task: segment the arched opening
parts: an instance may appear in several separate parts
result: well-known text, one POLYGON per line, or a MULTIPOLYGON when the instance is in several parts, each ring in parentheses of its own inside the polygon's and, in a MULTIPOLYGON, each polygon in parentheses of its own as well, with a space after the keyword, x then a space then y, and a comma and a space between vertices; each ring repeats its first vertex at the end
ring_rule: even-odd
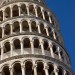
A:
POLYGON ((20 40, 19 39, 15 39, 13 43, 14 45, 15 50, 16 49, 20 49, 21 48, 20 44, 20 40))
POLYGON ((44 12, 45 20, 48 21, 49 21, 49 17, 47 12, 45 10, 44 12))
POLYGON ((45 72, 43 68, 44 68, 44 66, 42 62, 37 62, 37 75, 45 75, 45 72))
POLYGON ((6 42, 4 45, 4 53, 11 51, 10 50, 10 42, 6 42))
POLYGON ((66 75, 72 75, 67 71, 66 71, 66 75))
POLYGON ((32 14, 35 15, 35 10, 33 5, 30 5, 29 8, 29 12, 31 16, 32 14))
POLYGON ((55 75, 54 72, 54 68, 52 64, 53 63, 48 63, 49 68, 48 71, 49 75, 55 75))
POLYGON ((26 6, 27 5, 23 4, 21 6, 21 14, 25 15, 26 13, 27 15, 27 11, 26 6))
POLYGON ((55 31, 56 40, 59 41, 59 39, 57 33, 55 31))
POLYGON ((3 21, 3 13, 4 12, 0 11, 0 21, 3 21))
POLYGON ((38 32, 38 27, 37 29, 36 22, 34 21, 31 22, 32 31, 34 32, 38 32))
POLYGON ((51 15, 50 17, 52 26, 53 25, 54 25, 53 17, 51 15))
POLYGON ((23 43, 24 47, 25 48, 30 48, 31 46, 29 38, 25 38, 24 41, 24 45, 23 43))
POLYGON ((59 71, 58 70, 58 75, 63 75, 63 71, 61 67, 58 67, 59 71))
POLYGON ((60 54, 63 61, 64 61, 64 58, 62 50, 61 49, 60 54))
POLYGON ((38 17, 42 18, 43 20, 42 12, 41 11, 41 7, 37 7, 37 11, 38 17))
POLYGON ((18 23, 17 21, 13 23, 13 32, 17 32, 15 33, 20 32, 20 30, 19 21, 18 23))
POLYGON ((53 48, 52 46, 54 54, 58 55, 57 47, 54 45, 53 44, 53 48))
POLYGON ((2 28, 0 28, 0 38, 2 38, 2 28))
POLYGON ((11 15, 10 11, 10 7, 7 7, 5 10, 5 18, 10 18, 10 13, 11 15))
POLYGON ((70 61, 70 60, 67 54, 65 55, 67 64, 71 64, 70 61))
POLYGON ((48 27, 49 36, 51 33, 51 29, 52 28, 48 27))
POLYGON ((19 16, 19 12, 18 7, 19 6, 15 5, 13 7, 13 17, 19 16))
POLYGON ((4 29, 5 35, 10 35, 10 25, 8 24, 6 25, 5 26, 5 31, 4 29))
POLYGON ((44 45, 44 50, 51 51, 49 50, 48 41, 46 40, 44 40, 44 43, 43 47, 44 45))
POLYGON ((2 71, 2 75, 10 75, 9 67, 8 66, 4 66, 3 70, 2 71))
POLYGON ((25 63, 25 75, 34 75, 34 73, 32 67, 33 66, 32 62, 28 61, 25 63))
POLYGON ((53 39, 54 39, 52 30, 51 33, 48 35, 53 39))
POLYGON ((34 39, 34 48, 40 48, 39 41, 38 39, 34 39))
POLYGON ((44 29, 44 24, 42 23, 40 23, 40 29, 42 34, 47 35, 46 32, 45 27, 44 29))
POLYGON ((19 63, 15 63, 15 65, 13 67, 14 70, 13 75, 22 75, 21 66, 21 64, 19 63))
POLYGON ((29 26, 27 21, 23 21, 22 23, 22 27, 23 31, 29 31, 29 26))

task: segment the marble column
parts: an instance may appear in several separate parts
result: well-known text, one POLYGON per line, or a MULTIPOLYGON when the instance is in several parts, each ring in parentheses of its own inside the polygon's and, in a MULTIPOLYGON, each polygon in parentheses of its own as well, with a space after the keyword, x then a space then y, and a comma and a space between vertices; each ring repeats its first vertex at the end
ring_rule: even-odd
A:
POLYGON ((14 56, 13 55, 13 42, 11 40, 10 45, 11 46, 10 49, 11 47, 10 53, 10 57, 14 56))
POLYGON ((49 67, 46 63, 44 63, 44 67, 45 75, 49 75, 48 71, 49 67))
POLYGON ((43 44, 44 44, 43 40, 41 40, 40 43, 42 51, 42 55, 45 55, 44 48, 43 44))
POLYGON ((21 65, 22 75, 25 75, 25 65, 22 63, 21 65))
POLYGON ((59 70, 56 64, 54 64, 54 71, 55 75, 58 75, 59 70))
POLYGON ((30 44, 31 42, 31 46, 32 54, 34 54, 34 40, 31 39, 30 44))
POLYGON ((51 54, 51 58, 52 56, 54 59, 54 55, 52 47, 53 47, 52 43, 50 41, 49 44, 51 54))
POLYGON ((4 48, 1 44, 1 60, 3 60, 3 58, 4 48))
POLYGON ((37 75, 37 63, 36 65, 35 61, 33 61, 33 65, 34 75, 37 75))

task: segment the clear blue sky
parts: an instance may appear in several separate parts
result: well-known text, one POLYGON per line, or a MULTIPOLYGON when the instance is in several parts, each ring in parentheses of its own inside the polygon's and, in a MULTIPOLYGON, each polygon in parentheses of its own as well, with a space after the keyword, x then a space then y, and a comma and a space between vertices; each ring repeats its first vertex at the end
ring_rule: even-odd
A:
POLYGON ((75 0, 45 0, 47 5, 51 10, 52 8, 52 10, 56 15, 57 16, 60 23, 60 27, 64 40, 65 46, 69 55, 70 55, 70 57, 72 64, 72 69, 75 73, 75 0))

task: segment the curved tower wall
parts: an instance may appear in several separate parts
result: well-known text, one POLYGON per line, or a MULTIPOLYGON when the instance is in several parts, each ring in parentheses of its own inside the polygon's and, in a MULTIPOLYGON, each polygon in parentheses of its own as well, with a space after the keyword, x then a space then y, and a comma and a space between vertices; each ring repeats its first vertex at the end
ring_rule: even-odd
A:
POLYGON ((62 38, 59 26, 59 24, 56 17, 55 16, 52 11, 47 8, 45 4, 44 0, 4 0, 0 1, 0 74, 3 75, 52 75, 72 75, 71 67, 71 63, 68 55, 64 47, 63 38, 62 38))

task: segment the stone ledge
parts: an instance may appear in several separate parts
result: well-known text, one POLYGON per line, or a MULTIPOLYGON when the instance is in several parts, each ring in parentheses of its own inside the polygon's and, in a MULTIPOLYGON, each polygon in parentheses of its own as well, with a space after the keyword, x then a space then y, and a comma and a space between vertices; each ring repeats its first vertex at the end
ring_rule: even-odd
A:
POLYGON ((70 67, 67 66, 67 65, 60 61, 55 59, 55 58, 50 57, 42 55, 36 55, 30 54, 26 54, 24 55, 19 55, 8 58, 5 59, 0 61, 0 64, 5 63, 3 62, 9 61, 15 59, 24 58, 28 57, 26 58, 32 58, 32 57, 36 58, 40 58, 50 60, 57 63, 58 64, 62 65, 71 71, 72 71, 70 67))

